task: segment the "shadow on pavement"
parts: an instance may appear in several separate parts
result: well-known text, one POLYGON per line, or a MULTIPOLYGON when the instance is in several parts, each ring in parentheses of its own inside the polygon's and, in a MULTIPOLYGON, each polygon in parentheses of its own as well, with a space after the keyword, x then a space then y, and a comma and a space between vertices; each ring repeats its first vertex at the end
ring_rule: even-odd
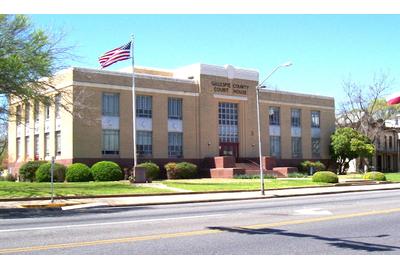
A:
MULTIPOLYGON (((377 252, 391 251, 400 250, 400 246, 394 246, 377 244, 359 241, 348 240, 346 239, 334 237, 327 237, 316 235, 290 232, 286 230, 265 228, 259 229, 253 229, 237 227, 209 227, 209 229, 242 234, 253 235, 267 234, 284 236, 300 238, 308 238, 316 240, 324 241, 328 244, 335 247, 343 249, 350 249, 358 251, 377 252)), ((390 235, 378 235, 376 236, 371 236, 377 238, 387 237, 390 235)))
POLYGON ((152 207, 94 207, 90 208, 86 208, 69 210, 63 210, 59 208, 35 208, 37 209, 29 208, 18 208, 4 209, 0 209, 0 219, 14 219, 33 218, 56 217, 63 217, 84 215, 91 214, 108 214, 124 212, 140 210, 145 209, 149 209, 152 207))

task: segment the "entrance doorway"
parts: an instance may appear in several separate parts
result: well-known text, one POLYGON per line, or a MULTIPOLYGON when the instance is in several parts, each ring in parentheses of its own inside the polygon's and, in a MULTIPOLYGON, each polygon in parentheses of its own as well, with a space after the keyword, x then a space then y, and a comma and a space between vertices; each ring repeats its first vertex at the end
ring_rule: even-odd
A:
POLYGON ((222 156, 234 156, 236 160, 239 156, 239 145, 238 143, 226 142, 220 142, 220 147, 219 155, 222 156))

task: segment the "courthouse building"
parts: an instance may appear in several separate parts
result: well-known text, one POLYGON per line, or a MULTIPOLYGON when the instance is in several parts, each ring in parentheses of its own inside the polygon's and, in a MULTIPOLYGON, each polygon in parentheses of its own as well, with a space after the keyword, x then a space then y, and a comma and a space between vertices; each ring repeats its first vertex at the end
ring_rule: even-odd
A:
MULTIPOLYGON (((188 161, 198 164, 202 169, 212 167, 211 158, 222 155, 233 155, 238 162, 258 161, 258 148, 256 102, 256 87, 259 82, 259 74, 256 70, 237 68, 230 65, 220 66, 201 64, 196 64, 174 70, 164 70, 145 68, 135 68, 137 146, 138 162, 150 160, 162 165, 170 161, 188 161)), ((64 98, 58 95, 54 106, 46 106, 36 103, 26 104, 13 103, 12 107, 16 110, 17 121, 10 121, 8 126, 9 156, 9 169, 12 174, 17 173, 19 166, 29 160, 50 160, 54 155, 57 162, 66 164, 81 162, 89 165, 102 160, 112 160, 127 168, 133 165, 132 106, 132 76, 131 72, 116 72, 74 67, 58 73, 56 77, 56 87, 64 94, 71 93, 73 100, 71 107, 72 113, 65 111, 59 104, 64 102, 64 98)), ((276 157, 276 166, 296 166, 303 160, 329 160, 329 149, 330 137, 335 128, 334 98, 328 97, 265 89, 260 91, 260 106, 262 155, 276 157)))

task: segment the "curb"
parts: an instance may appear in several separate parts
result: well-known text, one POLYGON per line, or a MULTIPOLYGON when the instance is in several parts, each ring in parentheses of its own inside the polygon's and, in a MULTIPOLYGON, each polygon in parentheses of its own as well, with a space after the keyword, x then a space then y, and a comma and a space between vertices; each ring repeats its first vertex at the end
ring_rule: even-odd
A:
MULTIPOLYGON (((260 191, 260 189, 253 189, 249 190, 227 190, 219 191, 197 192, 179 192, 163 193, 141 194, 132 194, 110 195, 103 195, 81 196, 59 196, 53 198, 56 200, 81 199, 97 199, 104 198, 133 197, 156 196, 181 195, 210 194, 224 193, 228 193, 251 192, 260 191)), ((341 183, 328 185, 318 186, 306 186, 298 187, 282 188, 270 189, 273 190, 302 189, 307 188, 318 188, 348 186, 355 186, 376 185, 395 184, 391 182, 373 182, 375 183, 368 182, 365 183, 341 183)), ((12 198, 0 199, 0 202, 29 201, 46 200, 51 200, 51 197, 35 197, 31 198, 12 198)))

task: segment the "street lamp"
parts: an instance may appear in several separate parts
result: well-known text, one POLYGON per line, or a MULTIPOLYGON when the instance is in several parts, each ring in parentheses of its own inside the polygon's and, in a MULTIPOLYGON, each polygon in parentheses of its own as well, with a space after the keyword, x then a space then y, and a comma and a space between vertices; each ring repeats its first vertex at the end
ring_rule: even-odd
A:
POLYGON ((269 77, 279 69, 279 68, 284 67, 288 67, 292 65, 292 63, 290 62, 286 62, 276 67, 258 86, 257 84, 256 91, 257 112, 257 116, 258 136, 259 158, 260 166, 259 164, 260 170, 261 191, 261 195, 265 195, 264 184, 264 177, 262 161, 261 133, 260 128, 260 120, 259 99, 259 95, 260 89, 265 88, 263 85, 269 77))

